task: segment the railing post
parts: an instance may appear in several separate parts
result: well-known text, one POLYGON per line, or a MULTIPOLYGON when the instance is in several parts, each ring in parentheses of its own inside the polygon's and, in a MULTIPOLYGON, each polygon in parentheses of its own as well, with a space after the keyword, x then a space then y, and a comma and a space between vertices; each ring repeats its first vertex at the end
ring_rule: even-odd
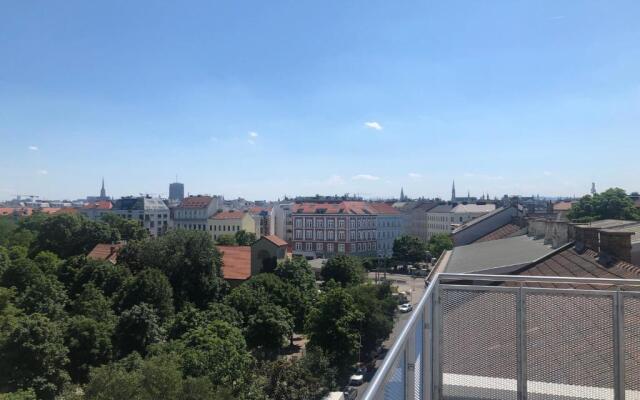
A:
POLYGON ((433 332, 433 293, 427 300, 423 310, 423 348, 422 346, 423 352, 422 360, 423 366, 423 383, 422 390, 423 400, 432 400, 432 380, 433 376, 432 353, 432 349, 434 337, 433 332))
POLYGON ((526 290, 521 285, 517 292, 516 305, 516 319, 517 324, 516 329, 517 351, 517 400, 527 400, 527 359, 526 314, 526 290))
POLYGON ((624 345, 624 300, 623 293, 619 290, 613 294, 613 329, 614 333, 613 337, 614 343, 613 349, 614 353, 614 400, 625 400, 625 368, 624 345))
POLYGON ((435 286, 433 291, 432 308, 432 321, 431 360, 432 374, 431 385, 432 400, 440 400, 442 397, 442 383, 441 360, 441 332, 442 322, 441 299, 441 287, 439 282, 435 282, 435 286))

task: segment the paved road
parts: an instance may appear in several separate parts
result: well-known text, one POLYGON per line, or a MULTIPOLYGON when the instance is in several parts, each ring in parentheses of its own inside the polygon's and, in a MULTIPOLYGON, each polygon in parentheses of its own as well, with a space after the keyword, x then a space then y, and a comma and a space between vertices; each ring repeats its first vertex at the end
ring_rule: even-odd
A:
MULTIPOLYGON (((424 277, 413 277, 405 275, 395 274, 387 274, 387 279, 392 281, 393 285, 397 286, 399 291, 408 291, 410 294, 409 299, 413 306, 417 305, 425 290, 424 277)), ((383 344, 383 348, 388 350, 392 345, 409 319, 413 312, 403 314, 397 312, 393 330, 388 338, 383 344)), ((375 370, 369 372, 365 378, 365 382, 358 387, 358 399, 362 398, 368 386, 369 382, 375 373, 375 370)), ((382 363, 383 359, 378 359, 375 363, 376 370, 382 363)), ((370 278, 374 278, 375 273, 370 273, 370 278)))

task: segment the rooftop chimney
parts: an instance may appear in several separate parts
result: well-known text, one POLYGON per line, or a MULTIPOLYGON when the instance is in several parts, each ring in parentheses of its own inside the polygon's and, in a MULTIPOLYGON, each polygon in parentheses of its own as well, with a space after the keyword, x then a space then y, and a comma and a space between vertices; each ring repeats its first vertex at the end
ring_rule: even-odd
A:
POLYGON ((614 257, 619 260, 631 262, 631 249, 632 251, 631 237, 634 233, 633 232, 611 231, 602 230, 600 233, 600 251, 602 254, 614 257))
POLYGON ((594 227, 582 226, 575 226, 575 239, 578 246, 582 245, 587 248, 588 248, 597 252, 599 251, 599 229, 594 227))

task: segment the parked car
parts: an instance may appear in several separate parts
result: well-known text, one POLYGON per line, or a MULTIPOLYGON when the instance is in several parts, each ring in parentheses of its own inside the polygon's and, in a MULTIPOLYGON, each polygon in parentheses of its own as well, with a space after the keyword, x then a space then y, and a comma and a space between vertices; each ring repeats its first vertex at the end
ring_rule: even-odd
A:
POLYGON ((357 399, 358 391, 356 388, 352 387, 348 387, 344 392, 344 399, 347 400, 355 400, 357 399))
POLYGON ((364 373, 361 371, 357 371, 350 377, 349 384, 349 385, 354 386, 360 386, 364 381, 364 373))
POLYGON ((405 304, 401 304, 398 308, 401 313, 407 313, 412 311, 412 305, 409 303, 403 303, 405 304))

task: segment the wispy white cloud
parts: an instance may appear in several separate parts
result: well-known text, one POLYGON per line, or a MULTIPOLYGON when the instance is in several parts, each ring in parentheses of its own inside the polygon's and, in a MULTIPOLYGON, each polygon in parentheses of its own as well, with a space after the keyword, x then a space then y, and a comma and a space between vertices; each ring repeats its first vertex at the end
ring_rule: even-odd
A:
POLYGON ((39 175, 47 175, 48 173, 49 172, 45 169, 41 169, 36 171, 36 173, 39 175))
POLYGON ((413 179, 418 179, 422 178, 422 175, 419 173, 414 172, 410 172, 409 174, 408 172, 408 176, 413 179))
POLYGON ((380 131, 381 130, 383 130, 383 128, 380 123, 379 123, 375 121, 371 121, 369 122, 365 122, 364 125, 368 128, 380 131))
POLYGON ((252 138, 257 138, 259 136, 257 132, 253 131, 249 131, 251 132, 248 132, 248 136, 252 138))
POLYGON ((380 179, 379 177, 368 174, 359 174, 352 177, 352 180, 361 180, 372 181, 376 181, 380 179))
POLYGON ((38 151, 39 149, 38 147, 34 145, 30 145, 29 147, 28 145, 28 149, 32 151, 38 151))
POLYGON ((255 145, 257 137, 259 136, 257 132, 253 131, 249 131, 251 132, 248 132, 248 138, 247 142, 251 145, 255 145))

